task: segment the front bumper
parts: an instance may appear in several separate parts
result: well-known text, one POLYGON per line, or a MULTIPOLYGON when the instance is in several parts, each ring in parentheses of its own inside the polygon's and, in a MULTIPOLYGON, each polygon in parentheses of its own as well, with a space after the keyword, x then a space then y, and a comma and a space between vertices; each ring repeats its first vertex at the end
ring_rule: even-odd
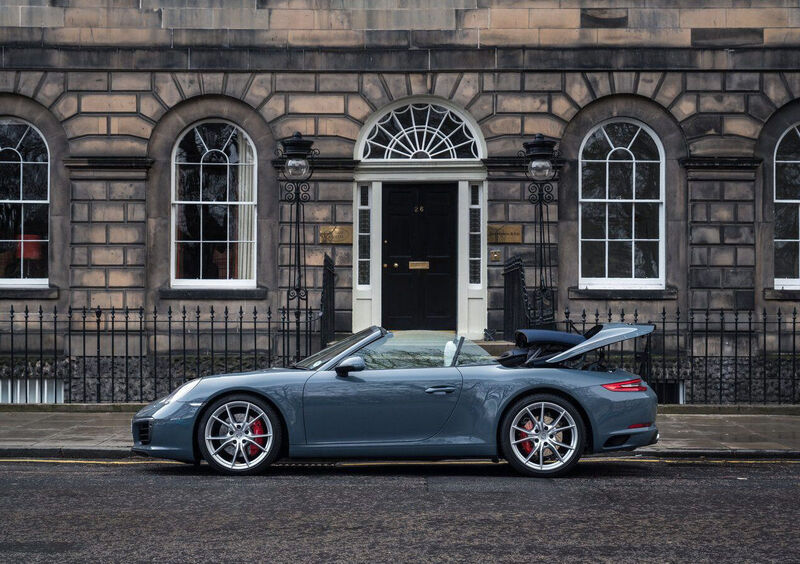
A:
POLYGON ((194 446, 194 426, 200 406, 191 405, 190 403, 177 401, 166 404, 161 401, 157 401, 150 404, 138 412, 132 419, 132 431, 134 444, 132 448, 132 452, 158 458, 163 458, 188 462, 195 462, 198 455, 194 446))

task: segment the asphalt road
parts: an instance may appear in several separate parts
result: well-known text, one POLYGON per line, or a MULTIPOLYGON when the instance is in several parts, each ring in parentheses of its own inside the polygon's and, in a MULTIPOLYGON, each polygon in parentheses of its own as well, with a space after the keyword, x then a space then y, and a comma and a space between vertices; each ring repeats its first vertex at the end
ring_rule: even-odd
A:
POLYGON ((605 561, 609 562, 676 561, 798 561, 800 557, 800 461, 762 461, 718 462, 605 459, 585 459, 569 478, 541 480, 518 477, 505 465, 492 463, 282 466, 258 477, 219 477, 207 468, 136 460, 104 463, 0 461, 0 562, 73 561, 249 561, 293 562, 304 561, 378 562, 437 561, 605 561))

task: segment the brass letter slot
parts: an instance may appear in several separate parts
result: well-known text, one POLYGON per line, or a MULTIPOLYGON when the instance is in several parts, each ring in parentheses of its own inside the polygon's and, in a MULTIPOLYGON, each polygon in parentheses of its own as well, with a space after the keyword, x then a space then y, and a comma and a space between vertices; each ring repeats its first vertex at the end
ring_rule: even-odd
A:
POLYGON ((430 269, 429 261, 409 261, 408 266, 409 270, 426 270, 430 269))

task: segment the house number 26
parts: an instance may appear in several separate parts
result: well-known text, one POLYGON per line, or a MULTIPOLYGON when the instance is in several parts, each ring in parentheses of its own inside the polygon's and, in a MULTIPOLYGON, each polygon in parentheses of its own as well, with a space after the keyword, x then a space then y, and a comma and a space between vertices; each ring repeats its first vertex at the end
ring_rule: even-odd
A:
POLYGON ((424 206, 420 205, 414 207, 414 213, 420 213, 424 212, 424 206))

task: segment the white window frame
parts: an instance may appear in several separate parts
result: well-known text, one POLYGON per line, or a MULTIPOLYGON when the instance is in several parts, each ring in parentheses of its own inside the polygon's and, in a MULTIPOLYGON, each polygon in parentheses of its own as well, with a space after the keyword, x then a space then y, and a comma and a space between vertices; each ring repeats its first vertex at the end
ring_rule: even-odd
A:
MULTIPOLYGON (((0 200, 0 203, 33 204, 47 204, 48 208, 47 220, 48 222, 48 236, 47 240, 48 252, 48 276, 50 269, 49 259, 51 238, 50 211, 51 202, 50 197, 51 171, 51 162, 49 146, 45 137, 38 128, 29 122, 11 115, 2 115, 0 120, 16 121, 27 126, 39 135, 43 142, 47 151, 47 200, 26 200, 22 199, 22 165, 27 164, 43 164, 22 161, 20 156, 20 199, 16 200, 0 200)), ((49 276, 45 278, 4 278, 0 277, 0 287, 7 288, 18 288, 45 287, 49 286, 49 276)), ((20 217, 21 232, 20 236, 24 237, 24 229, 23 218, 20 217)), ((18 153, 17 149, 11 149, 18 153)), ((20 138, 20 142, 25 138, 20 138)))
MULTIPOLYGON (((179 135, 172 149, 170 162, 171 170, 170 215, 170 277, 171 287, 207 289, 222 288, 230 289, 253 288, 257 287, 258 252, 258 155, 256 147, 247 131, 237 124, 228 120, 223 119, 209 118, 192 124, 179 135), (250 145, 253 152, 252 174, 253 178, 253 202, 239 202, 227 200, 223 201, 209 202, 209 205, 253 205, 253 241, 252 246, 253 274, 252 278, 244 279, 182 279, 176 277, 177 258, 176 247, 177 243, 175 231, 176 223, 176 211, 178 205, 196 205, 203 204, 202 195, 202 170, 201 172, 200 197, 199 201, 179 201, 175 199, 177 194, 176 173, 177 166, 176 153, 179 145, 186 135, 196 128, 207 123, 225 123, 238 129, 250 145)), ((202 163, 186 163, 199 165, 202 163)), ((226 239, 226 243, 230 244, 230 240, 226 239)), ((228 255, 228 265, 231 257, 228 255)), ((227 228, 228 238, 230 233, 227 228)))
MULTIPOLYGON (((630 118, 611 118, 593 127, 584 137, 579 149, 578 158, 579 163, 578 174, 578 262, 579 280, 578 285, 580 289, 622 289, 641 290, 664 289, 666 278, 666 254, 665 250, 666 232, 665 210, 666 206, 665 195, 665 152, 660 138, 646 123, 630 118), (659 278, 633 278, 634 269, 630 278, 608 277, 583 277, 582 269, 582 207, 584 203, 656 203, 660 204, 659 215, 659 278), (583 153, 586 143, 597 130, 610 124, 619 122, 630 123, 640 127, 651 136, 659 152, 659 200, 636 200, 634 192, 631 199, 608 199, 608 162, 634 162, 632 176, 635 182, 635 162, 653 163, 657 161, 632 160, 634 161, 609 161, 607 154, 606 159, 583 159, 583 153), (606 162, 606 198, 598 199, 583 198, 582 174, 584 162, 606 162)), ((606 267, 608 259, 608 213, 606 212, 606 246, 606 267)), ((633 217, 634 229, 631 241, 635 241, 635 217, 633 217)), ((610 145, 614 151, 614 144, 607 138, 610 145)), ((635 135, 628 147, 635 141, 635 135)), ((626 239, 618 240, 613 241, 627 241, 626 239)))
MULTIPOLYGON (((800 215, 800 199, 789 200, 777 198, 777 163, 797 164, 800 167, 800 154, 796 160, 788 161, 777 161, 777 151, 787 134, 792 131, 799 135, 798 129, 800 123, 795 123, 782 134, 775 146, 773 154, 773 213, 775 204, 793 204, 797 206, 799 215, 800 215)), ((774 288, 777 290, 795 290, 800 289, 800 274, 797 278, 774 278, 774 288)), ((775 243, 780 242, 795 242, 798 240, 790 239, 783 239, 779 240, 773 237, 773 256, 774 258, 775 243)), ((775 272, 773 260, 773 277, 775 272)))

